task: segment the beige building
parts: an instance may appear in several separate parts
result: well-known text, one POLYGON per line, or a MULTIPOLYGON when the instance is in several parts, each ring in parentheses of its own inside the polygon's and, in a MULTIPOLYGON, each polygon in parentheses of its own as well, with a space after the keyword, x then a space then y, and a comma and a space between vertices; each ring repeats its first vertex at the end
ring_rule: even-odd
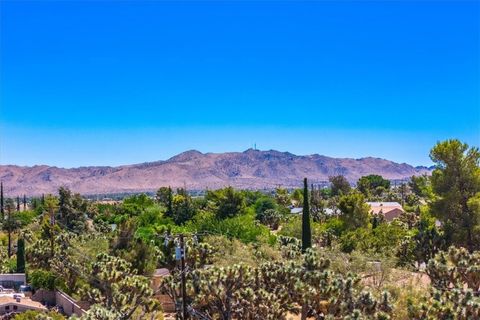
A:
POLYGON ((29 310, 42 311, 47 311, 47 308, 40 303, 32 300, 28 298, 20 297, 4 296, 0 296, 0 315, 2 315, 14 312, 17 313, 24 312, 29 310))
POLYGON ((379 215, 383 215, 385 218, 385 220, 390 222, 394 219, 399 217, 404 211, 401 205, 397 202, 367 202, 371 209, 370 213, 372 214, 379 215))

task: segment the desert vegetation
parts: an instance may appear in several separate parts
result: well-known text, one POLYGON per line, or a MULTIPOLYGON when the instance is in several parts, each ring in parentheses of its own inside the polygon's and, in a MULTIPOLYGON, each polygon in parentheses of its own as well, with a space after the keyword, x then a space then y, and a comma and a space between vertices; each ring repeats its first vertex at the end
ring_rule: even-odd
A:
MULTIPOLYGON (((161 319, 167 316, 157 298, 160 294, 170 297, 175 304, 177 318, 202 319, 452 319, 480 319, 480 152, 455 139, 437 143, 429 153, 436 167, 431 175, 413 176, 409 182, 394 185, 379 175, 365 175, 352 187, 343 176, 330 176, 330 187, 324 188, 309 185, 308 175, 299 189, 278 188, 270 191, 241 190, 230 187, 206 191, 200 196, 193 196, 183 188, 159 187, 155 197, 139 194, 131 195, 120 201, 91 201, 62 187, 57 194, 33 198, 4 196, 2 186, 0 249, 0 272, 25 272, 34 290, 59 288, 78 300, 88 302, 90 307, 81 319, 161 319), (404 212, 389 222, 380 214, 372 214, 368 201, 401 203, 404 212), (157 288, 151 285, 152 274, 161 267, 170 271, 157 288), (292 209, 302 207, 300 214, 292 209)), ((62 315, 53 311, 43 313, 32 311, 16 315, 14 319, 64 319, 62 315)))

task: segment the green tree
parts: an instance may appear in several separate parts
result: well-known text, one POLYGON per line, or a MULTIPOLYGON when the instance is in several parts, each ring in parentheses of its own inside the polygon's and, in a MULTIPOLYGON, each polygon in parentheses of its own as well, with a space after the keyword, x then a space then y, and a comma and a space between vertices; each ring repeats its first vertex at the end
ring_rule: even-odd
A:
POLYGON ((3 222, 4 219, 5 212, 4 209, 4 197, 3 182, 0 182, 0 213, 1 213, 0 217, 3 222))
POLYGON ((357 192, 342 196, 339 200, 338 207, 342 214, 341 214, 340 218, 344 223, 345 227, 350 230, 353 229, 365 227, 368 225, 369 219, 369 206, 365 203, 365 199, 363 195, 357 192))
POLYGON ((418 197, 427 199, 431 199, 433 196, 433 192, 430 177, 426 175, 421 175, 423 176, 412 176, 408 184, 413 194, 414 194, 418 197))
POLYGON ((384 192, 390 189, 390 181, 386 179, 379 175, 373 175, 364 176, 359 179, 357 183, 357 189, 361 192, 367 197, 374 195, 380 195, 384 192))
POLYGON ((457 140, 447 140, 434 146, 430 153, 431 160, 436 164, 436 168, 433 172, 431 178, 433 190, 437 196, 431 205, 431 212, 443 223, 447 240, 458 246, 464 246, 471 250, 480 248, 480 239, 478 236, 480 229, 480 205, 476 205, 480 198, 480 153, 478 148, 473 147, 469 149, 468 145, 457 140))
POLYGON ((172 217, 173 213, 173 193, 171 187, 162 187, 157 190, 156 194, 156 198, 157 202, 164 206, 166 209, 165 215, 168 217, 172 217))
POLYGON ((336 175, 338 176, 333 176, 329 177, 329 181, 331 184, 331 195, 334 196, 339 196, 347 194, 350 192, 351 188, 350 184, 346 178, 342 175, 336 175))
POLYGON ((294 201, 297 206, 303 203, 303 190, 301 189, 295 189, 292 193, 291 197, 292 201, 294 201))
POLYGON ((78 234, 83 232, 86 228, 86 218, 85 216, 87 212, 87 202, 78 194, 73 195, 71 191, 64 187, 59 187, 59 206, 58 210, 59 216, 58 222, 65 228, 78 234))
POLYGON ((310 214, 309 199, 308 185, 307 178, 304 178, 304 186, 303 199, 304 203, 303 203, 302 226, 302 252, 305 252, 308 248, 312 248, 311 247, 312 242, 311 237, 310 214))
POLYGON ((16 254, 17 260, 17 264, 16 269, 17 267, 17 273, 25 273, 26 269, 25 268, 25 240, 22 238, 24 237, 19 237, 17 241, 17 250, 16 254))
POLYGON ((7 216, 5 220, 4 220, 2 224, 2 228, 6 233, 7 231, 8 242, 8 246, 7 250, 9 259, 12 255, 12 234, 14 233, 20 228, 20 224, 14 212, 15 208, 15 204, 14 200, 10 198, 6 200, 5 208, 7 212, 7 216))
POLYGON ((275 210, 277 207, 277 205, 272 197, 264 196, 256 200, 254 207, 256 215, 256 219, 261 221, 261 215, 262 217, 266 210, 275 210))
POLYGON ((187 194, 177 194, 173 197, 172 204, 172 214, 173 212, 172 218, 175 223, 179 225, 184 223, 193 218, 196 212, 196 209, 193 204, 191 197, 187 194))
POLYGON ((245 206, 245 201, 244 197, 242 193, 235 190, 231 187, 226 188, 213 191, 208 191, 206 195, 207 201, 211 201, 213 204, 215 213, 218 219, 223 219, 233 217, 240 214, 244 210, 245 206))

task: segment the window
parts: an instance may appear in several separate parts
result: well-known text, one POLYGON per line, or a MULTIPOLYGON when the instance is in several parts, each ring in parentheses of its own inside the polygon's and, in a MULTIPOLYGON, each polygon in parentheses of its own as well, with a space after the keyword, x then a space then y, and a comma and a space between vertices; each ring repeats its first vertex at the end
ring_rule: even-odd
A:
POLYGON ((5 310, 7 311, 10 310, 10 306, 5 306, 5 310))
POLYGON ((13 307, 13 310, 17 310, 18 308, 15 304, 13 307))

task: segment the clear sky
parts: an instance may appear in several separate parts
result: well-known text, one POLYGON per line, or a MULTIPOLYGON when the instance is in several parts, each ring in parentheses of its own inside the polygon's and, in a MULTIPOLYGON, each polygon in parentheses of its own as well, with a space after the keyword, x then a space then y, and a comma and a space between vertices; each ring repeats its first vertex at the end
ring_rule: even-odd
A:
POLYGON ((177 153, 191 149, 207 152, 242 151, 256 144, 259 149, 275 149, 294 153, 349 157, 376 156, 417 165, 429 165, 428 151, 437 140, 458 138, 472 145, 480 146, 480 44, 480 1, 443 1, 301 2, 235 2, 89 1, 80 2, 62 1, 3 1, 1 5, 0 163, 25 165, 46 164, 67 167, 86 165, 118 165, 165 159, 177 153))

